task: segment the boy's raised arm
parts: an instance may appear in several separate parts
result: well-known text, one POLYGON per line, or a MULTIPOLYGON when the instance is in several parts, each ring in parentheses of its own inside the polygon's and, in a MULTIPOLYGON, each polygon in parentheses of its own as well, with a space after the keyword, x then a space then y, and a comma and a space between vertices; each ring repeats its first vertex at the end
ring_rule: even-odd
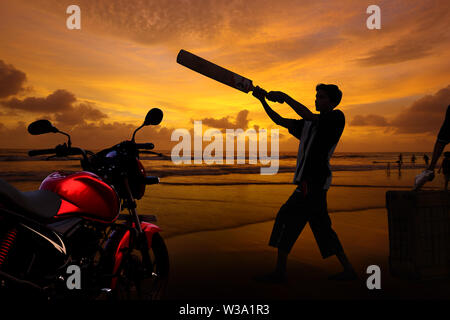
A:
POLYGON ((268 105, 265 99, 267 92, 264 90, 258 87, 256 87, 253 91, 253 96, 255 96, 262 104, 266 112, 273 122, 277 124, 286 128, 288 128, 292 126, 295 120, 291 119, 283 118, 268 105))
POLYGON ((271 101, 282 103, 285 102, 301 117, 307 121, 311 121, 317 119, 318 115, 317 115, 313 113, 305 106, 281 91, 272 91, 268 93, 267 94, 267 98, 271 101))

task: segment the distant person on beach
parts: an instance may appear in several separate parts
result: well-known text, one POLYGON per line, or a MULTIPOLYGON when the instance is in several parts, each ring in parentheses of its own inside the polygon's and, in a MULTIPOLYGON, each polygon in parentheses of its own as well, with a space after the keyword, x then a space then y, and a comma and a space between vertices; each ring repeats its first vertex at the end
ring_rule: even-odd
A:
POLYGON ((268 93, 259 87, 255 88, 253 95, 260 100, 267 114, 275 123, 288 129, 291 134, 300 140, 297 161, 297 165, 293 181, 297 186, 288 200, 281 207, 277 215, 268 245, 278 248, 277 264, 274 272, 257 278, 257 280, 272 282, 282 282, 286 280, 287 258, 295 242, 308 221, 313 232, 323 258, 336 255, 345 270, 329 278, 339 280, 350 280, 357 279, 357 275, 345 254, 337 235, 331 226, 331 221, 327 209, 327 192, 331 183, 331 172, 329 160, 342 134, 345 124, 345 118, 343 112, 334 108, 341 102, 342 93, 336 85, 319 84, 316 88, 316 97, 315 101, 316 109, 321 114, 314 114, 309 109, 286 94, 279 91, 272 91, 268 93), (282 103, 286 102, 302 119, 300 120, 283 118, 268 105, 265 98, 271 101, 282 103))
POLYGON ((450 152, 445 152, 443 161, 439 170, 438 173, 440 173, 441 169, 443 172, 445 184, 444 183, 444 188, 447 192, 448 188, 448 184, 450 179, 450 152))
POLYGON ((411 162, 414 167, 416 159, 416 158, 414 154, 411 156, 411 162))
POLYGON ((429 163, 429 159, 428 155, 424 154, 423 158, 425 162, 425 164, 428 168, 429 163))
POLYGON ((401 175, 401 169, 403 162, 403 157, 401 153, 400 152, 398 159, 400 160, 396 161, 398 165, 398 172, 400 178, 401 175))
POLYGON ((432 157, 431 162, 428 168, 418 175, 416 176, 415 181, 415 190, 419 189, 425 183, 434 179, 434 171, 436 164, 444 149, 447 144, 450 143, 450 104, 447 108, 445 119, 442 125, 437 138, 434 148, 432 157))

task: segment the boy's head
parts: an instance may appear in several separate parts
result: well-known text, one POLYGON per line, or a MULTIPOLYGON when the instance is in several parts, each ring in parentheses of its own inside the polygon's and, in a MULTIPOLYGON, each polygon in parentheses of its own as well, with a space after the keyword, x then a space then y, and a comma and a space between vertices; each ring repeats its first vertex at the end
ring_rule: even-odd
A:
POLYGON ((331 84, 318 84, 316 87, 316 98, 315 100, 316 110, 320 112, 324 112, 333 110, 340 102, 342 97, 342 93, 338 87, 338 86, 331 84))
POLYGON ((446 152, 444 152, 444 157, 449 158, 450 158, 450 152, 448 151, 446 152))

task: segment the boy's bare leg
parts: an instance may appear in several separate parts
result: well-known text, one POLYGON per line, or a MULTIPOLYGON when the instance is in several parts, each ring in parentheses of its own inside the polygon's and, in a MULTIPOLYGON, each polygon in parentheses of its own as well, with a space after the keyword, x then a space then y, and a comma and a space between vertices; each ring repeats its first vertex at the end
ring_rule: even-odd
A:
POLYGON ((341 251, 336 254, 336 256, 343 267, 344 271, 335 275, 330 276, 329 279, 332 280, 354 280, 358 279, 357 273, 356 272, 351 264, 348 259, 344 251, 341 251))
POLYGON ((341 251, 336 254, 336 255, 339 261, 343 267, 344 269, 344 271, 353 272, 354 272, 354 268, 353 267, 349 261, 344 251, 341 251))
POLYGON ((276 268, 274 273, 280 276, 281 277, 285 277, 287 268, 287 263, 288 253, 287 253, 280 249, 278 249, 277 262, 276 268))
POLYGON ((274 271, 268 274, 267 274, 260 276, 256 276, 254 279, 258 281, 270 283, 280 283, 285 282, 286 278, 286 274, 287 264, 288 253, 278 249, 277 260, 276 266, 274 271))

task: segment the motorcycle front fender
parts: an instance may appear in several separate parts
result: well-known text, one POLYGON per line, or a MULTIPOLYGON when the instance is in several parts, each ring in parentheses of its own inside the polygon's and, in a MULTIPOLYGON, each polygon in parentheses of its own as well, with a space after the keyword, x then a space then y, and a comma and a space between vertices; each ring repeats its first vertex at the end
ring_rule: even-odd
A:
MULTIPOLYGON (((115 250, 113 261, 113 268, 112 272, 113 276, 110 287, 111 289, 115 289, 117 282, 117 275, 125 253, 127 252, 130 247, 131 239, 131 234, 130 230, 126 230, 121 237, 115 250)), ((146 222, 141 222, 141 227, 146 236, 147 240, 148 248, 151 248, 152 244, 152 239, 154 234, 161 231, 161 228, 154 224, 146 222)))

